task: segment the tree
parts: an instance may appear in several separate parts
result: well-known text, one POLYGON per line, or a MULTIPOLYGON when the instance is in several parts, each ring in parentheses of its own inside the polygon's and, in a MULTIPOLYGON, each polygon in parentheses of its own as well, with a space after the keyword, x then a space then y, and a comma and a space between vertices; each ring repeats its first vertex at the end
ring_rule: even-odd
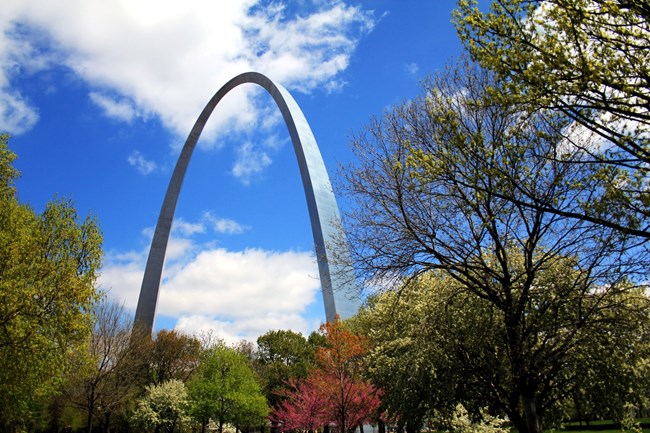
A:
POLYGON ((376 414, 379 403, 379 391, 368 381, 363 377, 362 366, 362 358, 367 350, 367 340, 362 336, 351 332, 337 317, 335 321, 322 324, 319 332, 325 337, 324 346, 317 349, 316 354, 317 368, 310 371, 307 380, 312 386, 319 390, 329 415, 329 419, 338 429, 339 433, 346 433, 352 431, 371 419, 376 414))
POLYGON ((104 298, 93 310, 94 318, 93 332, 87 344, 77 353, 75 367, 68 376, 68 380, 62 389, 65 400, 73 406, 81 409, 85 412, 87 433, 91 433, 95 424, 94 420, 98 419, 103 431, 107 432, 111 424, 111 418, 116 412, 126 418, 125 406, 134 399, 144 377, 143 372, 147 366, 151 345, 149 338, 136 342, 132 334, 133 322, 132 318, 122 305, 104 298))
POLYGON ((185 383, 188 380, 199 364, 201 353, 201 343, 197 338, 179 333, 174 330, 159 330, 154 341, 148 364, 149 378, 150 383, 155 384, 160 384, 168 381, 172 379, 178 379, 185 383))
POLYGON ((454 352, 443 344, 446 340, 441 339, 441 318, 439 304, 444 304, 444 299, 431 289, 432 284, 422 282, 425 277, 419 277, 417 281, 398 291, 389 291, 370 297, 367 306, 354 318, 357 328, 370 339, 370 348, 364 358, 364 371, 374 385, 382 390, 381 407, 387 418, 397 425, 400 431, 405 428, 408 433, 420 431, 425 422, 434 416, 434 411, 448 413, 457 401, 468 401, 460 398, 460 379, 464 373, 453 356, 454 352))
POLYGON ((281 431, 285 432, 297 430, 306 430, 311 433, 318 430, 329 423, 331 420, 330 414, 326 406, 324 397, 321 390, 313 381, 303 379, 298 381, 291 380, 287 383, 287 387, 280 390, 283 399, 272 408, 270 419, 281 431))
POLYGON ((201 423, 203 433, 210 419, 214 420, 218 424, 219 433, 223 433, 223 426, 228 423, 241 428, 259 425, 268 414, 268 408, 247 358, 237 351, 222 344, 217 344, 205 354, 197 371, 188 384, 188 391, 192 406, 191 412, 197 421, 201 423))
POLYGON ((598 419, 610 419, 622 422, 628 414, 627 406, 631 405, 641 410, 650 407, 647 397, 650 393, 650 371, 649 367, 650 355, 650 302, 647 295, 638 289, 624 294, 619 301, 620 307, 604 311, 605 318, 597 329, 584 336, 581 346, 582 350, 576 352, 567 370, 572 372, 571 402, 573 406, 572 418, 588 422, 598 419))
POLYGON ((490 12, 481 12, 475 0, 461 0, 454 16, 459 35, 473 57, 485 67, 495 72, 503 85, 495 89, 492 96, 504 103, 516 104, 523 113, 549 109, 565 116, 574 123, 565 130, 568 139, 591 134, 600 139, 586 145, 575 143, 581 150, 581 157, 566 163, 581 163, 601 185, 601 191, 578 209, 562 209, 522 188, 519 192, 522 203, 552 212, 584 219, 648 239, 649 235, 650 199, 647 194, 650 157, 650 116, 648 110, 650 98, 650 7, 647 1, 611 0, 500 0, 492 2, 490 12))
POLYGON ((314 349, 302 334, 288 330, 273 330, 257 338, 256 365, 263 382, 262 390, 270 406, 274 407, 286 398, 282 390, 293 388, 292 383, 307 376, 308 370, 314 365, 314 349))
MULTIPOLYGON (((383 388, 382 401, 388 412, 409 424, 413 422, 418 430, 422 420, 451 412, 457 404, 462 404, 478 416, 484 407, 496 414, 507 412, 514 377, 507 342, 508 338, 503 313, 493 304, 476 296, 443 272, 431 271, 413 280, 398 291, 389 291, 376 297, 361 317, 367 332, 373 336, 373 345, 366 358, 367 367, 374 384, 383 388)), ((576 330, 573 323, 582 308, 588 308, 596 299, 576 293, 565 293, 561 306, 550 307, 550 303, 557 302, 559 285, 549 285, 548 281, 559 280, 557 272, 571 272, 560 265, 547 270, 548 276, 539 275, 540 288, 526 314, 533 317, 527 322, 529 358, 525 362, 535 381, 541 384, 538 401, 545 409, 545 425, 563 422, 563 410, 580 396, 584 414, 589 403, 596 404, 599 411, 591 414, 621 419, 624 403, 633 401, 637 407, 642 407, 639 398, 647 392, 647 386, 642 383, 641 369, 647 357, 647 316, 650 310, 650 299, 639 290, 632 290, 611 300, 608 308, 601 309, 590 318, 589 325, 576 330)))
POLYGON ((102 236, 94 218, 89 217, 81 222, 71 201, 57 199, 47 204, 42 214, 38 215, 28 206, 18 203, 14 182, 18 175, 13 165, 15 155, 8 148, 8 135, 0 135, 0 421, 0 430, 12 429, 29 416, 30 405, 40 398, 53 393, 70 365, 76 348, 85 342, 90 333, 92 307, 99 297, 95 284, 102 254, 101 248, 102 236))
POLYGON ((172 379, 157 385, 151 385, 146 387, 146 395, 139 401, 138 406, 133 415, 133 422, 138 426, 142 426, 157 433, 164 432, 173 433, 176 426, 189 421, 188 411, 189 405, 188 395, 183 382, 177 379, 172 379))
POLYGON ((379 406, 379 393, 373 385, 362 377, 362 357, 367 349, 365 338, 350 331, 338 318, 334 321, 323 324, 320 329, 324 344, 316 350, 316 367, 310 370, 306 378, 296 381, 289 381, 288 387, 281 391, 282 400, 272 410, 271 419, 283 432, 295 429, 316 430, 324 425, 335 425, 340 433, 348 433, 372 418, 376 413, 379 406))
POLYGON ((357 206, 348 216, 353 258, 368 282, 406 281, 430 270, 442 270, 468 294, 466 298, 499 315, 484 315, 501 328, 509 378, 506 387, 493 393, 496 401, 521 433, 539 433, 545 411, 554 400, 547 400, 559 386, 553 379, 560 364, 554 362, 572 350, 581 331, 598 320, 598 313, 617 304, 617 295, 631 290, 643 277, 626 238, 609 228, 520 203, 519 186, 562 209, 569 209, 596 193, 578 165, 565 163, 564 159, 577 157, 578 149, 568 148, 562 153, 557 152, 565 119, 542 113, 522 117, 518 108, 500 104, 491 97, 498 84, 493 75, 469 62, 462 62, 433 78, 425 86, 425 95, 390 111, 372 123, 367 134, 357 136, 353 142, 359 162, 343 173, 357 206), (564 311, 565 305, 579 305, 573 315, 567 314, 552 334, 542 332, 556 313, 564 311))

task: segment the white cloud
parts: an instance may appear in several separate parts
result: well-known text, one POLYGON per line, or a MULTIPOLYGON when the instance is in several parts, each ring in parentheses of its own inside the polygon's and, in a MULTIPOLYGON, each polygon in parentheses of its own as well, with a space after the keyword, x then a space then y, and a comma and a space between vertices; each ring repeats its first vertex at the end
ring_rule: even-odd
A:
MULTIPOLYGON (((316 328, 318 323, 305 317, 305 311, 308 305, 314 302, 320 288, 316 260, 312 253, 288 251, 277 252, 254 249, 235 251, 198 245, 185 238, 171 238, 159 295, 157 313, 177 320, 176 328, 191 333, 213 329, 220 338, 232 341, 244 338, 252 340, 271 329, 291 329, 305 333, 316 328)), ((147 249, 140 252, 108 253, 100 278, 100 286, 109 292, 109 296, 124 301, 128 308, 135 309, 146 261, 147 249)))
POLYGON ((271 312, 266 312, 257 317, 248 318, 234 322, 224 321, 201 315, 191 315, 179 317, 175 329, 190 335, 198 335, 212 331, 213 334, 222 339, 228 344, 234 344, 242 340, 255 341, 257 337, 264 334, 270 330, 291 330, 307 335, 319 326, 320 322, 315 323, 306 319, 298 314, 279 314, 271 312))
POLYGON ((107 116, 123 121, 130 122, 137 117, 143 117, 141 113, 139 113, 137 108, 129 101, 123 98, 119 100, 114 99, 106 95, 96 92, 92 92, 88 95, 92 101, 101 108, 107 116))
MULTIPOLYGON (((290 88, 308 92, 318 88, 339 88, 342 84, 339 73, 346 68, 359 39, 373 28, 374 20, 370 13, 338 1, 316 4, 312 10, 301 10, 293 17, 281 8, 262 7, 259 0, 242 0, 235 2, 153 0, 5 0, 0 25, 0 99, 7 100, 11 95, 16 112, 35 113, 35 109, 11 86, 12 78, 20 73, 44 69, 54 64, 66 66, 91 87, 95 100, 111 116, 128 120, 138 113, 156 114, 167 128, 181 136, 185 136, 205 103, 219 87, 236 74, 250 70, 258 70, 290 88), (16 35, 16 23, 29 30, 16 35), (107 92, 115 97, 106 99, 107 92)), ((255 123, 258 108, 253 102, 254 86, 245 86, 227 97, 206 130, 208 138, 215 137, 216 131, 241 130, 255 123)), ((23 128, 30 129, 36 120, 33 115, 23 128)), ((7 123, 7 114, 3 112, 0 123, 7 123)))
POLYGON ((190 222, 180 218, 176 218, 173 222, 172 230, 174 234, 183 237, 190 237, 196 234, 200 234, 204 233, 209 229, 218 234, 239 234, 243 233, 249 229, 249 227, 234 220, 227 218, 214 216, 213 212, 205 211, 198 222, 190 222))
POLYGON ((419 65, 416 63, 409 63, 405 65, 405 69, 407 73, 408 74, 414 76, 418 74, 419 70, 419 65))
POLYGON ((233 175, 241 180, 244 184, 248 184, 254 176, 260 173, 273 162, 264 150, 254 147, 251 142, 246 142, 237 149, 237 159, 231 171, 233 175))
POLYGON ((154 162, 146 159, 140 152, 136 150, 129 155, 127 159, 129 164, 137 169, 141 174, 146 175, 150 174, 157 169, 157 164, 154 162))
POLYGON ((21 95, 10 91, 2 91, 5 89, 0 89, 0 132, 6 132, 17 135, 30 130, 36 123, 38 119, 37 111, 28 105, 21 95))
POLYGON ((202 217, 205 222, 211 226, 213 230, 217 233, 226 234, 240 234, 248 230, 250 228, 248 226, 238 223, 238 222, 228 218, 220 218, 215 216, 209 212, 205 212, 202 217))
POLYGON ((192 261, 166 277, 161 287, 161 293, 166 293, 165 299, 160 298, 159 311, 163 314, 173 316, 184 314, 218 314, 224 317, 233 318, 245 317, 258 313, 262 310, 286 313, 295 312, 297 306, 304 307, 310 302, 319 283, 314 277, 317 273, 315 260, 311 254, 292 252, 272 252, 254 249, 237 252, 220 249, 208 249, 198 253, 192 261))
POLYGON ((181 218, 175 218, 173 222, 172 229, 173 232, 182 236, 191 236, 198 233, 205 233, 206 230, 204 222, 191 223, 181 218))

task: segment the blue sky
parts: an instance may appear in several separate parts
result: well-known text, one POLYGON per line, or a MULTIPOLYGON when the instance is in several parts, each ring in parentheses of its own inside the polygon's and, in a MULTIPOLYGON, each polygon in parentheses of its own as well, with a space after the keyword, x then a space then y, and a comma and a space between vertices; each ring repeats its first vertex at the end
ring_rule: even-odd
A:
MULTIPOLYGON (((462 49, 450 20, 455 0, 367 0, 360 2, 297 0, 292 2, 173 0, 4 0, 0 26, 0 130, 11 133, 10 146, 20 156, 15 165, 23 174, 18 183, 19 198, 39 211, 55 196, 73 199, 81 215, 95 214, 104 233, 105 258, 100 283, 109 295, 134 310, 154 224, 179 150, 203 105, 222 84, 241 72, 256 70, 285 86, 295 98, 311 126, 334 184, 338 182, 337 168, 351 160, 349 145, 352 134, 361 132, 372 116, 418 94, 420 80, 441 68, 462 49)), ((227 340, 253 339, 271 329, 292 329, 305 333, 317 328, 324 316, 309 220, 299 173, 288 133, 270 97, 253 84, 235 89, 217 106, 190 164, 178 206, 158 303, 156 327, 175 327, 190 333, 210 328, 227 340)), ((339 198, 339 206, 344 213, 350 204, 339 198)))

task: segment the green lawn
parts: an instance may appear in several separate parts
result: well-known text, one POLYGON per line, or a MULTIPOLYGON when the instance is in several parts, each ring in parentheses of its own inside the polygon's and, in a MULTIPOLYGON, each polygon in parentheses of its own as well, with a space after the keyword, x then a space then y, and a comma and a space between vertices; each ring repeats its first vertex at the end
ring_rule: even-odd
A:
MULTIPOLYGON (((566 423, 565 428, 555 431, 559 432, 582 433, 621 433, 621 430, 617 424, 607 420, 602 421, 592 421, 588 427, 584 423, 581 425, 577 422, 566 423)), ((650 418, 641 418, 636 421, 641 423, 644 433, 650 433, 650 418)))

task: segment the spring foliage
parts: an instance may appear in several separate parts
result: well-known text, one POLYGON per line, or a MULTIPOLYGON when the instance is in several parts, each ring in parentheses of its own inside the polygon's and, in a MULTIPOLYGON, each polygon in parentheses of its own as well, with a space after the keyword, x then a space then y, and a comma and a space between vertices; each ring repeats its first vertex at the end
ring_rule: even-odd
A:
POLYGON ((14 182, 19 174, 12 164, 16 156, 7 148, 8 136, 3 134, 0 138, 0 418, 6 426, 28 416, 34 400, 52 393, 61 380, 66 369, 71 363, 74 350, 88 338, 92 325, 90 312, 99 295, 95 285, 102 254, 101 246, 102 236, 94 218, 80 219, 71 200, 56 199, 47 204, 43 212, 38 214, 28 206, 18 202, 14 182))

